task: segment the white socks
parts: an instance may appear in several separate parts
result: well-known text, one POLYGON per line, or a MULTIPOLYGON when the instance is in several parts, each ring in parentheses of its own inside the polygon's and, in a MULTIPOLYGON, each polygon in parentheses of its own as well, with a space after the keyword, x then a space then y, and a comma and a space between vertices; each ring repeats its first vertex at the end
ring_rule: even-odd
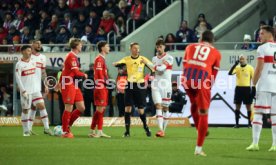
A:
POLYGON ((29 127, 30 132, 32 129, 33 124, 35 119, 36 113, 36 108, 35 110, 31 109, 29 112, 29 125, 28 123, 29 127))
POLYGON ((169 121, 169 111, 163 111, 163 116, 164 120, 163 127, 165 133, 165 131, 169 121))
POLYGON ((272 133, 273 141, 272 145, 275 146, 276 146, 276 116, 274 115, 272 116, 271 114, 271 119, 272 129, 272 133))
POLYGON ((160 130, 163 131, 163 124, 164 120, 163 117, 162 110, 158 109, 156 110, 156 114, 158 125, 160 130))
POLYGON ((48 116, 46 109, 42 109, 44 110, 40 110, 40 116, 43 123, 45 129, 49 129, 49 125, 48 116))
POLYGON ((21 115, 21 120, 23 128, 23 133, 28 132, 29 132, 28 124, 29 118, 28 117, 28 113, 26 114, 22 112, 21 115))
POLYGON ((253 123, 252 127, 253 143, 254 144, 258 144, 260 138, 260 134, 262 129, 262 124, 263 124, 262 120, 263 116, 262 114, 254 114, 254 118, 252 123, 253 123))
POLYGON ((195 153, 201 153, 202 151, 202 146, 196 146, 195 151, 195 153))

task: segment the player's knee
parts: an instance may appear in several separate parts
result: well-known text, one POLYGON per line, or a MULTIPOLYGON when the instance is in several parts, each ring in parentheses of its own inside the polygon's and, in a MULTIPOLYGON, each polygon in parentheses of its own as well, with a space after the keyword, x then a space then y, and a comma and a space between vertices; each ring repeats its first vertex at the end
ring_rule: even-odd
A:
POLYGON ((207 115, 208 114, 208 110, 202 109, 200 109, 199 112, 200 115, 207 115))
POLYGON ((167 106, 163 106, 163 111, 165 111, 165 112, 169 110, 169 107, 167 106))
POLYGON ((24 114, 28 114, 28 109, 22 109, 22 111, 24 114))
POLYGON ((162 109, 162 107, 160 103, 156 104, 155 105, 156 109, 162 109))
POLYGON ((131 113, 129 112, 131 112, 131 108, 133 107, 130 106, 126 106, 125 108, 125 112, 131 113))
POLYGON ((253 118, 253 122, 257 122, 262 123, 263 114, 259 113, 255 113, 253 118))

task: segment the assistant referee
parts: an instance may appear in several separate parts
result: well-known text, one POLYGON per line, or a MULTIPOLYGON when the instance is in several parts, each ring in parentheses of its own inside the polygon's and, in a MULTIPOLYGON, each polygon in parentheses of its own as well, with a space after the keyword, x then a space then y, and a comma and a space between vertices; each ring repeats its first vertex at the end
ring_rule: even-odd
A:
POLYGON ((236 105, 235 114, 235 118, 236 124, 233 128, 239 128, 240 109, 242 103, 246 105, 247 112, 248 118, 248 128, 251 128, 251 124, 250 120, 251 116, 251 105, 253 100, 253 96, 255 95, 256 90, 255 86, 251 86, 252 79, 254 74, 254 69, 251 65, 247 64, 246 60, 247 60, 245 56, 241 55, 239 58, 239 60, 235 62, 235 63, 230 70, 228 74, 232 75, 236 74, 236 85, 234 99, 234 104, 236 105))
POLYGON ((145 129, 147 137, 151 137, 151 133, 147 124, 146 120, 146 116, 144 112, 144 108, 146 104, 146 91, 144 77, 144 71, 145 67, 149 67, 152 71, 153 65, 146 57, 140 55, 140 48, 138 43, 131 43, 130 46, 131 55, 129 56, 124 57, 124 58, 117 62, 113 63, 114 66, 121 64, 126 64, 128 78, 127 76, 127 80, 128 82, 125 91, 125 125, 126 131, 123 136, 124 137, 129 137, 130 135, 130 126, 131 122, 130 118, 132 106, 133 106, 137 107, 140 115, 140 119, 142 120, 144 129, 145 129))

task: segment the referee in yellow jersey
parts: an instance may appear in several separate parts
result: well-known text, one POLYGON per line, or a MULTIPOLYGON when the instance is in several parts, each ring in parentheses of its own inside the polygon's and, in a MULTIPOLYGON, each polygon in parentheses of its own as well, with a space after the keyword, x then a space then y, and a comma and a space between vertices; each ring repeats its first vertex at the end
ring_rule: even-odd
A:
POLYGON ((145 67, 149 67, 152 71, 153 65, 146 57, 140 55, 140 48, 138 43, 131 43, 130 47, 131 55, 125 57, 119 61, 114 63, 113 65, 115 66, 121 64, 126 64, 127 70, 127 76, 128 74, 127 80, 128 82, 125 91, 125 125, 126 131, 123 136, 124 137, 129 137, 130 135, 130 126, 131 122, 130 118, 132 106, 133 106, 137 107, 140 115, 140 119, 142 120, 145 131, 147 136, 150 137, 151 133, 148 126, 147 125, 146 119, 146 115, 144 112, 144 108, 146 104, 146 90, 144 78, 145 77, 144 72, 145 67))
POLYGON ((251 82, 254 74, 254 68, 246 62, 247 59, 242 54, 230 70, 228 74, 232 75, 236 74, 236 85, 234 99, 234 104, 236 105, 235 114, 235 118, 236 124, 233 128, 239 128, 240 109, 242 103, 246 105, 247 112, 248 118, 248 128, 251 128, 251 124, 250 120, 251 114, 251 105, 253 100, 253 96, 255 96, 256 90, 255 85, 254 87, 253 85, 251 89, 251 82))

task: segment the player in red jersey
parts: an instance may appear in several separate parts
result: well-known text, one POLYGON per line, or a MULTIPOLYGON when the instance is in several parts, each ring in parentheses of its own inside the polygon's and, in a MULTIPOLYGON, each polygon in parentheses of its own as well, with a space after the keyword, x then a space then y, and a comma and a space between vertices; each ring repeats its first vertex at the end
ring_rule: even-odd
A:
POLYGON ((96 107, 96 112, 94 113, 91 125, 91 133, 87 136, 92 137, 102 137, 109 138, 112 136, 107 135, 102 131, 103 123, 103 118, 106 106, 108 105, 108 90, 106 85, 107 79, 108 81, 107 66, 105 60, 105 58, 109 52, 110 50, 109 44, 105 41, 101 41, 96 45, 98 45, 99 55, 95 58, 94 65, 94 79, 95 83, 94 96, 94 100, 96 107), (96 126, 98 126, 98 133, 96 133, 96 129, 95 131, 96 126))
POLYGON ((75 79, 78 78, 83 77, 87 78, 87 75, 83 73, 79 70, 80 66, 77 55, 81 52, 82 46, 81 40, 79 39, 73 38, 71 39, 70 39, 69 43, 71 50, 65 57, 64 66, 60 80, 61 90, 62 95, 65 106, 65 109, 62 118, 62 127, 64 134, 61 136, 64 138, 72 138, 74 137, 72 133, 70 131, 70 126, 72 126, 75 120, 84 112, 85 108, 83 98, 81 91, 78 87, 77 83, 75 83, 75 79), (76 108, 73 112, 72 109, 73 111, 73 106, 75 104, 76 108))
POLYGON ((213 33, 210 31, 205 31, 201 36, 199 43, 192 44, 187 47, 185 53, 183 60, 183 78, 182 83, 191 102, 191 112, 194 122, 196 128, 198 133, 197 141, 197 145, 195 149, 195 155, 206 156, 206 154, 202 151, 202 147, 208 130, 208 110, 210 105, 211 97, 211 88, 213 84, 217 74, 220 66, 221 54, 217 49, 213 47, 214 37, 213 33))

